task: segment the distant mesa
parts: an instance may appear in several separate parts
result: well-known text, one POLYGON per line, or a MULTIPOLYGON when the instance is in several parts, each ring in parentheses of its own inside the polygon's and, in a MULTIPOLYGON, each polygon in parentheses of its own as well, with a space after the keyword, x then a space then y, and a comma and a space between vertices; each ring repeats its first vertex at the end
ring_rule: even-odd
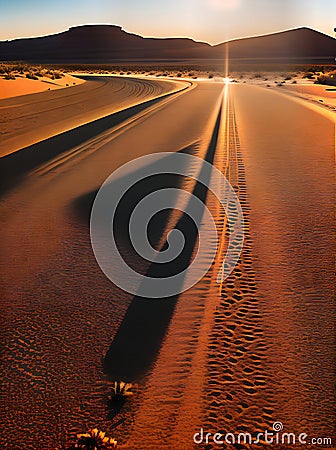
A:
MULTIPOLYGON (((226 42, 212 46, 210 44, 186 38, 147 38, 124 31, 121 26, 111 25, 81 25, 57 34, 39 37, 0 41, 0 61, 19 61, 62 63, 105 63, 123 61, 162 61, 206 59, 224 59, 226 42)), ((333 63, 336 53, 336 39, 314 30, 307 28, 299 28, 291 30, 260 36, 233 40, 229 42, 230 59, 257 60, 288 60, 333 63)))

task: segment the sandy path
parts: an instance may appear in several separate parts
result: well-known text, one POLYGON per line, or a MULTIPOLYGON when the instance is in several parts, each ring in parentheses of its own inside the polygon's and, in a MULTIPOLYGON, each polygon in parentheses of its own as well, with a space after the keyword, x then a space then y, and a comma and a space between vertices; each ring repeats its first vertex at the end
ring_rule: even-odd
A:
MULTIPOLYGON (((3 331, 5 370, 2 397, 3 444, 10 442, 15 446, 25 440, 27 449, 50 449, 90 426, 98 426, 115 436, 127 449, 193 449, 192 436, 202 426, 209 432, 258 432, 280 420, 289 431, 329 437, 332 431, 333 389, 332 384, 333 338, 331 249, 333 245, 331 200, 334 139, 334 123, 283 94, 253 86, 230 86, 224 104, 213 162, 229 179, 236 189, 243 207, 246 222, 244 251, 235 271, 220 289, 215 281, 221 258, 217 259, 202 281, 180 297, 167 329, 163 323, 163 344, 151 364, 145 367, 145 376, 140 377, 136 395, 113 420, 107 418, 106 400, 108 385, 102 367, 112 376, 122 370, 106 357, 114 337, 125 317, 132 298, 113 286, 99 270, 92 255, 87 226, 91 203, 97 188, 113 170, 133 158, 150 152, 186 150, 205 158, 224 88, 220 83, 201 83, 192 90, 166 100, 137 115, 135 119, 106 132, 36 169, 3 199, 3 264, 7 267, 4 283, 3 331), (120 419, 125 420, 115 431, 112 425, 120 419)), ((209 195, 206 201, 222 234, 226 229, 225 218, 213 198, 209 195)), ((133 361, 124 356, 128 372, 135 374, 133 361)), ((193 189, 189 181, 181 183, 186 190, 193 189)))
POLYGON ((0 100, 0 110, 1 114, 0 125, 0 155, 2 156, 50 137, 121 110, 128 107, 189 85, 190 83, 136 79, 111 77, 95 77, 91 76, 86 83, 66 89, 46 92, 0 100))

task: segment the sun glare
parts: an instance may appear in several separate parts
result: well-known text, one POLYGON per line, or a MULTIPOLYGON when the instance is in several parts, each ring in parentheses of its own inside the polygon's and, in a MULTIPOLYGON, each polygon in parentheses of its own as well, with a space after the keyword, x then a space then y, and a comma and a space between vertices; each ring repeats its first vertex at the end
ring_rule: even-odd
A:
POLYGON ((232 80, 231 78, 227 77, 226 76, 223 80, 225 84, 229 84, 232 80))

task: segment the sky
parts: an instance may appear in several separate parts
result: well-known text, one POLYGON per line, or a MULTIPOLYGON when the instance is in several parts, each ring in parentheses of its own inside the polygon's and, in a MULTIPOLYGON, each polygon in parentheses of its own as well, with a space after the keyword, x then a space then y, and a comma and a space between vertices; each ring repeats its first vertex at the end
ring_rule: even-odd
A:
POLYGON ((336 0, 164 0, 58 0, 54 1, 38 0, 0 0, 0 40, 51 34, 66 30, 70 27, 81 24, 108 23, 122 26, 127 31, 145 36, 164 37, 189 37, 214 44, 230 39, 270 33, 303 26, 307 26, 333 36, 336 23, 336 0))

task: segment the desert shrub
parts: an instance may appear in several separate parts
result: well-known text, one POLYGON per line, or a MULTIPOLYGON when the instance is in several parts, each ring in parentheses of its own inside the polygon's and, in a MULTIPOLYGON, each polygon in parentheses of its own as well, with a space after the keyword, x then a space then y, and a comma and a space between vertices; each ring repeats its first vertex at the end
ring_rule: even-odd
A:
POLYGON ((119 401, 125 400, 128 397, 133 395, 133 393, 131 390, 133 386, 131 383, 129 383, 121 381, 115 381, 112 386, 110 400, 119 401))
POLYGON ((113 449, 117 447, 117 442, 115 439, 107 437, 104 432, 100 431, 96 428, 95 429, 91 429, 86 433, 77 435, 77 442, 68 449, 69 450, 77 449, 88 450, 108 450, 113 449))
POLYGON ((7 72, 4 77, 5 80, 15 80, 15 76, 13 72, 7 72))
POLYGON ((211 79, 213 78, 213 74, 209 74, 208 78, 211 79))
POLYGON ((34 80, 38 80, 38 77, 32 73, 31 74, 30 72, 26 74, 26 78, 34 80))
POLYGON ((332 76, 321 75, 319 76, 318 76, 315 82, 315 84, 319 84, 326 85, 336 86, 336 77, 332 76))
POLYGON ((314 79, 314 74, 312 73, 307 73, 304 78, 310 79, 314 79))

